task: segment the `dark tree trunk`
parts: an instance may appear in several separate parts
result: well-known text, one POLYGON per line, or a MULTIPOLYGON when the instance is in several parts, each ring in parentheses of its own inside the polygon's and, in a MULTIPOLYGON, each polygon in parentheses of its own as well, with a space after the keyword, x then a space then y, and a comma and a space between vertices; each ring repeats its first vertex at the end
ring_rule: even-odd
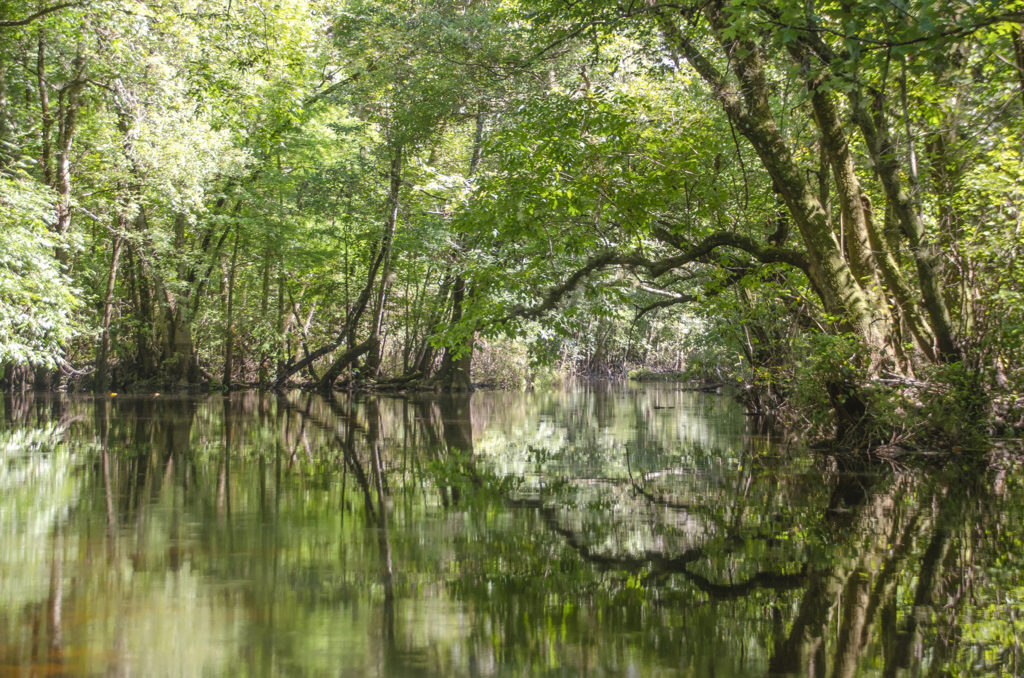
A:
POLYGON ((100 345, 97 357, 95 388, 98 392, 105 392, 109 386, 109 367, 110 327, 113 313, 115 288, 124 233, 127 228, 123 216, 118 219, 118 229, 113 241, 111 262, 107 279, 103 308, 101 328, 100 345))
MULTIPOLYGON (((455 392, 463 392, 472 390, 471 369, 473 346, 473 336, 469 335, 461 345, 445 348, 440 368, 434 380, 434 384, 441 390, 455 392)), ((462 320, 463 308, 466 292, 466 281, 461 275, 456 277, 452 289, 453 306, 451 320, 452 324, 457 324, 462 320)))
MULTIPOLYGON (((463 341, 458 345, 445 347, 439 371, 433 381, 434 385, 444 391, 457 392, 466 392, 472 390, 471 368, 474 346, 474 332, 468 331, 463 341)), ((462 321, 464 313, 464 307, 471 293, 466 278, 461 274, 456 274, 451 288, 452 302, 451 324, 456 325, 462 321)), ((479 104, 475 119, 474 137, 467 178, 471 178, 476 174, 481 157, 486 113, 484 106, 479 104)))
MULTIPOLYGON (((260 316, 263 322, 267 322, 267 318, 269 305, 270 281, 270 254, 268 250, 264 255, 261 294, 260 316)), ((261 341, 261 350, 259 359, 258 384, 261 389, 266 387, 268 371, 267 366, 268 357, 266 351, 261 341)))
POLYGON ((372 378, 377 377, 381 368, 383 344, 382 334, 386 303, 392 279, 392 257, 393 243, 398 221, 403 164, 403 149, 400 145, 392 149, 389 176, 389 190, 387 202, 387 216, 380 250, 381 254, 380 281, 373 312, 371 335, 373 339, 371 349, 366 358, 366 375, 372 378))
POLYGON ((237 223, 235 227, 234 242, 227 283, 227 290, 225 340, 225 350, 224 367, 222 383, 225 389, 230 389, 232 385, 234 354, 234 292, 239 239, 237 223))

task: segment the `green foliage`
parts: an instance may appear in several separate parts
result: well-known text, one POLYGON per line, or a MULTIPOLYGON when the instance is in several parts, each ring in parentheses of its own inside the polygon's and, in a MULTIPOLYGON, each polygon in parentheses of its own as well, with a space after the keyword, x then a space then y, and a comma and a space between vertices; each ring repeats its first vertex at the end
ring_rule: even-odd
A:
POLYGON ((52 193, 24 175, 11 176, 0 173, 0 365, 28 365, 55 368, 63 363, 64 352, 70 341, 83 332, 84 328, 77 314, 82 306, 80 293, 57 259, 57 249, 69 247, 69 241, 56 236, 50 229, 54 212, 52 193))
MULTIPOLYGON (((849 398, 862 397, 861 392, 868 382, 866 348, 857 337, 851 334, 831 335, 813 332, 802 336, 791 354, 794 360, 792 370, 787 375, 787 390, 791 395, 794 414, 810 424, 809 434, 813 437, 820 437, 831 433, 835 423, 830 394, 841 407, 849 398)), ((869 426, 874 426, 875 422, 866 422, 869 426)))
POLYGON ((919 415, 923 418, 928 435, 938 445, 960 448, 973 452, 983 451, 988 446, 988 433, 989 398, 984 387, 982 374, 961 362, 931 368, 927 374, 928 380, 936 386, 924 390, 921 395, 922 405, 919 415))
POLYGON ((631 370, 628 373, 628 379, 636 381, 678 381, 682 380, 682 375, 677 372, 661 372, 645 367, 631 370))
MULTIPOLYGON (((527 384, 540 364, 568 372, 619 375, 637 368, 682 371, 705 382, 734 384, 751 412, 801 412, 818 432, 830 428, 825 408, 859 407, 893 425, 905 412, 954 410, 876 380, 891 371, 904 380, 924 375, 937 394, 970 391, 955 373, 929 367, 951 361, 979 366, 979 388, 1011 401, 1024 390, 1021 243, 1020 78, 1001 64, 1018 58, 1017 3, 818 3, 727 0, 688 14, 672 4, 630 13, 615 2, 345 2, 245 0, 215 11, 195 0, 170 7, 133 1, 75 4, 0 27, 0 165, 4 171, 5 241, 2 362, 89 365, 105 359, 117 381, 244 382, 318 378, 346 349, 373 338, 381 348, 349 365, 352 378, 429 377, 479 337, 478 381, 527 384), (321 357, 297 375, 288 368, 313 353, 321 357), (866 234, 851 233, 851 210, 863 217, 866 234)), ((29 16, 30 2, 5 5, 5 16, 29 16)), ((966 418, 985 408, 952 394, 966 418)), ((957 426, 938 423, 932 431, 959 440, 957 426)))
POLYGON ((528 348, 524 342, 499 337, 489 340, 482 340, 476 345, 473 363, 473 381, 490 388, 513 389, 522 389, 532 384, 535 367, 532 363, 528 348))

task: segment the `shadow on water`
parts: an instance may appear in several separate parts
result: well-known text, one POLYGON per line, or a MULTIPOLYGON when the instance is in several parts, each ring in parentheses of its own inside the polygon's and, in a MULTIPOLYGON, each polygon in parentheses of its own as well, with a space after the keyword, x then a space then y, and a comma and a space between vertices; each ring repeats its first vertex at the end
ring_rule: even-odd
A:
POLYGON ((225 397, 9 398, 3 402, 0 455, 0 675, 320 675, 363 676, 624 675, 808 676, 1021 675, 1024 587, 1021 583, 1024 491, 1017 462, 995 456, 987 466, 926 473, 860 466, 777 446, 725 399, 667 388, 588 385, 563 391, 399 398, 238 393, 225 397))

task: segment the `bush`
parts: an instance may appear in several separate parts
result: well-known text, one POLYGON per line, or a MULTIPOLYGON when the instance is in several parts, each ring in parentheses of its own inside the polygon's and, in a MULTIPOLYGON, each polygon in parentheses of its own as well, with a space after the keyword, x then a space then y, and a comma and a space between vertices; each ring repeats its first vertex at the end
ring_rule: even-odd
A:
POLYGON ((935 386, 922 390, 920 414, 925 424, 929 442, 936 445, 960 447, 971 450, 984 449, 987 444, 990 404, 982 374, 961 362, 931 367, 927 374, 927 382, 935 386))
POLYGON ((524 389, 532 383, 533 377, 529 353, 525 342, 505 337, 486 339, 480 336, 476 343, 472 364, 472 381, 485 386, 506 389, 524 389))

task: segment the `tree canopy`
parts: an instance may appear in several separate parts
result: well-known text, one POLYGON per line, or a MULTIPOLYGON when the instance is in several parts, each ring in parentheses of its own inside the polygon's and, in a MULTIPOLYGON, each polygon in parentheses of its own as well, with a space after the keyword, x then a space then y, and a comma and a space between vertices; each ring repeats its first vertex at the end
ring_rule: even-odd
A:
POLYGON ((533 0, 155 2, 151 0, 32 3, 14 0, 0 4, 0 363, 7 387, 62 380, 99 390, 162 385, 363 386, 462 390, 477 382, 514 382, 530 363, 555 361, 570 370, 610 373, 651 366, 736 385, 751 410, 784 412, 817 403, 823 429, 875 445, 892 440, 908 410, 928 414, 927 436, 964 443, 1024 420, 1014 404, 1024 388, 1024 279, 1020 273, 1024 86, 1024 2, 715 0, 699 3, 533 0))

